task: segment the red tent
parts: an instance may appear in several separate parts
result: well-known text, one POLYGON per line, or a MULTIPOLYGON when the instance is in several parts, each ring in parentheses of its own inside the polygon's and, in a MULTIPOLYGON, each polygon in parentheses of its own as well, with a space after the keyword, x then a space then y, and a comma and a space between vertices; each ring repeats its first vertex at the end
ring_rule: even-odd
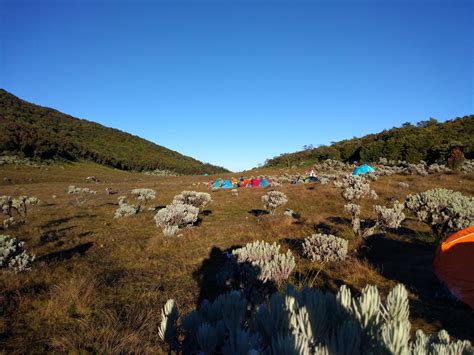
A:
POLYGON ((445 283, 453 295, 460 300, 467 304, 474 309, 474 225, 453 234, 444 241, 439 247, 436 253, 434 261, 434 268, 438 279, 445 283))

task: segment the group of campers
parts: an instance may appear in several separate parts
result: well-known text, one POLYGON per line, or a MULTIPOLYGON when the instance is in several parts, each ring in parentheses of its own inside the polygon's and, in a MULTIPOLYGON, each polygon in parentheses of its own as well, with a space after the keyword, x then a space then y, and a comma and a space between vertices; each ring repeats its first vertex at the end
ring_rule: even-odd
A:
POLYGON ((273 181, 267 177, 263 176, 259 176, 256 178, 252 176, 251 178, 244 178, 243 176, 238 179, 233 178, 224 180, 220 178, 215 181, 209 179, 208 183, 208 187, 212 189, 230 189, 242 187, 268 187, 273 186, 273 181))

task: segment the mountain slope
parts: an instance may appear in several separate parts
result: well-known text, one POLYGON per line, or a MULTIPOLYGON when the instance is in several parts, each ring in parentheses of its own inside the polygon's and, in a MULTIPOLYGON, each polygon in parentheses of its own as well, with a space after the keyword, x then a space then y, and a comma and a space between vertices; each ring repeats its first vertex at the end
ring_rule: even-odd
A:
POLYGON ((83 159, 94 161, 102 164, 127 170, 142 170, 165 169, 184 174, 215 173, 228 171, 223 168, 204 163, 133 135, 89 121, 72 117, 53 109, 32 104, 20 99, 0 88, 0 152, 19 153, 26 156, 47 159, 61 158, 70 160, 83 159))
POLYGON ((334 143, 329 146, 322 146, 293 153, 286 153, 266 161, 264 166, 285 166, 299 164, 311 164, 321 160, 329 159, 335 159, 347 161, 377 161, 383 157, 392 160, 404 160, 408 162, 418 162, 422 159, 429 162, 444 161, 452 145, 463 147, 466 157, 474 159, 474 115, 471 115, 440 123, 433 119, 419 122, 416 126, 408 123, 399 128, 393 128, 377 134, 372 134, 359 138, 354 138, 334 143))

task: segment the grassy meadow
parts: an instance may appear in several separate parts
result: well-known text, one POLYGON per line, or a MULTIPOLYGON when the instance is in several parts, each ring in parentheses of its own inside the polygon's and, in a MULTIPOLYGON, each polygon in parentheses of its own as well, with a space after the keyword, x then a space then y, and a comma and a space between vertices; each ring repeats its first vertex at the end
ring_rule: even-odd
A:
MULTIPOLYGON (((409 213, 401 228, 396 231, 375 235, 364 241, 353 237, 349 217, 344 212, 341 190, 331 183, 327 185, 315 184, 285 185, 275 188, 288 196, 289 202, 273 216, 264 213, 261 198, 267 189, 239 188, 239 196, 233 196, 230 190, 210 191, 213 201, 201 215, 197 226, 179 232, 180 237, 165 237, 155 224, 153 211, 145 211, 134 216, 114 220, 118 196, 129 195, 133 188, 153 188, 158 194, 146 207, 156 207, 168 205, 175 195, 184 190, 208 191, 205 185, 207 176, 158 177, 112 169, 91 163, 52 164, 47 168, 36 168, 8 165, 0 166, 0 195, 25 195, 39 197, 41 204, 30 209, 27 223, 3 232, 24 241, 27 251, 36 256, 32 271, 16 274, 3 271, 0 280, 0 353, 84 352, 113 353, 161 353, 166 351, 157 334, 161 308, 168 298, 175 298, 182 312, 188 311, 204 298, 213 299, 219 291, 215 276, 225 261, 223 252, 256 240, 275 241, 282 245, 283 250, 291 249, 297 260, 297 266, 289 280, 299 288, 305 285, 335 291, 344 283, 357 293, 367 284, 375 284, 384 295, 399 282, 405 284, 410 294, 410 306, 413 327, 432 333, 444 328, 454 337, 474 341, 474 314, 467 306, 434 297, 438 284, 432 269, 432 261, 437 245, 427 226, 419 222, 409 213), (350 258, 337 264, 315 264, 301 257, 300 247, 302 239, 316 232, 330 233, 350 240, 350 258), (66 194, 70 184, 98 191, 78 202, 75 196, 66 194), (284 207, 300 212, 301 218, 297 219, 283 215, 284 207), (92 175, 100 179, 100 183, 86 183, 85 178, 92 175), (105 187, 112 187, 118 194, 106 195, 105 187)), ((379 196, 379 201, 362 200, 363 216, 370 217, 373 204, 389 205, 395 199, 403 201, 409 193, 421 192, 436 187, 450 188, 470 195, 474 194, 474 175, 433 174, 428 176, 383 176, 371 184, 379 196), (398 182, 408 182, 409 189, 401 189, 398 182)), ((277 174, 285 170, 266 168, 246 174, 277 174)), ((210 178, 233 176, 226 174, 210 178)))

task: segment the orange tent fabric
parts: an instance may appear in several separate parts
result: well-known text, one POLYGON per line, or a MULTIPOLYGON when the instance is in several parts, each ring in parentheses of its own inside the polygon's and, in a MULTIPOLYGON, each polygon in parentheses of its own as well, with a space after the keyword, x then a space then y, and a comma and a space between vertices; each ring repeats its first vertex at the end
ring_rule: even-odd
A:
POLYGON ((439 280, 445 283, 453 295, 460 300, 467 304, 474 309, 474 225, 453 234, 444 241, 439 247, 436 253, 434 261, 434 267, 435 273, 439 280))
POLYGON ((242 186, 246 187, 251 183, 252 179, 246 179, 242 182, 242 186))

